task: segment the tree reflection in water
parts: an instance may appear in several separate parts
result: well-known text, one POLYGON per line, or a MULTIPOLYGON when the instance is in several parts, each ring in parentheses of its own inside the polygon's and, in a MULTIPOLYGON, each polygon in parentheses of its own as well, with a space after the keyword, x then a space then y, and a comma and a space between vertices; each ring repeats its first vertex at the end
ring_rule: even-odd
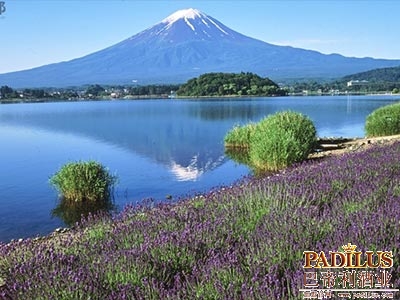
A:
POLYGON ((61 198, 58 204, 51 212, 51 217, 56 217, 62 220, 66 225, 71 227, 81 220, 81 219, 86 217, 90 214, 94 214, 100 212, 104 212, 111 213, 116 210, 116 206, 113 200, 110 196, 108 199, 95 201, 81 201, 77 202, 68 200, 64 198, 61 198))

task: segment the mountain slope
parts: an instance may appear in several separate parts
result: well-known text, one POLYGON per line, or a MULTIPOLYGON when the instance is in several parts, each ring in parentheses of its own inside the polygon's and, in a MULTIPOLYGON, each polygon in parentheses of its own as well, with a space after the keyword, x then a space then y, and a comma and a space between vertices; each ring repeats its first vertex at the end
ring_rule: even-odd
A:
POLYGON ((232 30, 217 20, 195 9, 186 9, 174 13, 157 24, 115 45, 89 55, 66 62, 48 65, 28 70, 4 74, 0 74, 0 85, 8 85, 15 87, 62 86, 87 84, 91 83, 110 84, 126 84, 138 79, 138 84, 159 83, 175 83, 182 82, 205 73, 214 72, 251 72, 274 79, 304 77, 336 77, 381 67, 388 67, 400 65, 400 60, 390 60, 366 58, 348 58, 337 54, 325 55, 318 52, 289 47, 277 46, 248 37, 232 30))

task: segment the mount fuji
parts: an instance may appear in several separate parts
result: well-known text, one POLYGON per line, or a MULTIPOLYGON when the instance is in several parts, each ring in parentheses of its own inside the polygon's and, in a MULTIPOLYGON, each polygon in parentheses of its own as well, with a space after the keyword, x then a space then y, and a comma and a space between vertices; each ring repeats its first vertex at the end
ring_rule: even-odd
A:
POLYGON ((208 72, 251 72, 274 79, 315 77, 332 78, 377 68, 400 66, 400 60, 391 60, 367 58, 351 58, 336 54, 327 55, 314 51, 270 44, 241 34, 229 28, 214 18, 194 9, 187 9, 178 11, 151 27, 119 43, 89 55, 69 61, 47 65, 28 70, 0 74, 0 84, 18 88, 23 87, 56 87, 77 86, 87 84, 129 84, 133 81, 139 84, 162 83, 179 83, 208 72))

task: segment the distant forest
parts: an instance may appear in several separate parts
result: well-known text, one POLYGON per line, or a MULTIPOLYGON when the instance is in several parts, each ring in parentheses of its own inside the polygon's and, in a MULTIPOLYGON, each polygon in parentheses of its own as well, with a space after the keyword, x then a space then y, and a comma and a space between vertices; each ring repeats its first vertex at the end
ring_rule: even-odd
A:
POLYGON ((263 78, 255 74, 241 72, 243 73, 208 73, 192 79, 185 84, 181 85, 177 92, 177 95, 182 96, 190 96, 194 97, 209 96, 279 96, 286 95, 286 91, 282 89, 273 81, 267 78, 263 78))
POLYGON ((382 68, 360 73, 343 77, 343 81, 347 82, 352 80, 356 80, 364 82, 364 87, 362 86, 359 88, 362 89, 363 88, 369 91, 391 91, 395 93, 398 93, 400 89, 400 67, 393 67, 389 68, 382 68))
POLYGON ((351 94, 359 93, 380 92, 386 92, 399 93, 400 89, 400 65, 399 67, 381 68, 345 76, 339 79, 327 81, 317 80, 319 79, 311 80, 298 80, 287 85, 289 90, 291 93, 300 93, 303 91, 319 91, 323 93, 329 93, 335 91, 347 92, 351 94))
POLYGON ((115 86, 95 84, 81 87, 61 88, 50 88, 28 89, 14 89, 8 86, 0 86, 0 101, 3 102, 28 101, 35 100, 47 100, 51 101, 66 100, 91 99, 127 98, 128 99, 155 97, 153 98, 166 98, 177 90, 181 86, 177 84, 151 85, 147 85, 143 86, 139 85, 122 86, 122 85, 115 86))
POLYGON ((400 82, 400 66, 398 67, 384 68, 376 69, 365 72, 350 75, 343 77, 343 80, 347 81, 354 80, 365 80, 371 82, 378 82, 395 83, 399 84, 400 82))

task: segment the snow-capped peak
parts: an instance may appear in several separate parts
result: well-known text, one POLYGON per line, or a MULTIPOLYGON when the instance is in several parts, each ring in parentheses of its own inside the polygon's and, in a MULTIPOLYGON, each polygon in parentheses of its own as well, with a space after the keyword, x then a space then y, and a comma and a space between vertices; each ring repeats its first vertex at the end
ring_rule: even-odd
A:
POLYGON ((204 30, 208 30, 212 26, 216 28, 219 32, 225 35, 230 35, 226 31, 211 18, 197 9, 189 8, 190 9, 185 9, 177 11, 160 22, 166 25, 164 29, 170 29, 174 23, 178 21, 183 20, 190 29, 194 32, 200 31, 209 36, 211 36, 204 30), (196 28, 200 24, 202 28, 196 28), (208 29, 204 29, 204 25, 206 28, 208 29))
POLYGON ((189 8, 190 9, 185 9, 177 11, 166 18, 161 22, 163 23, 167 23, 171 24, 179 20, 180 19, 196 19, 194 18, 199 17, 201 18, 203 14, 198 10, 197 9, 189 8))

